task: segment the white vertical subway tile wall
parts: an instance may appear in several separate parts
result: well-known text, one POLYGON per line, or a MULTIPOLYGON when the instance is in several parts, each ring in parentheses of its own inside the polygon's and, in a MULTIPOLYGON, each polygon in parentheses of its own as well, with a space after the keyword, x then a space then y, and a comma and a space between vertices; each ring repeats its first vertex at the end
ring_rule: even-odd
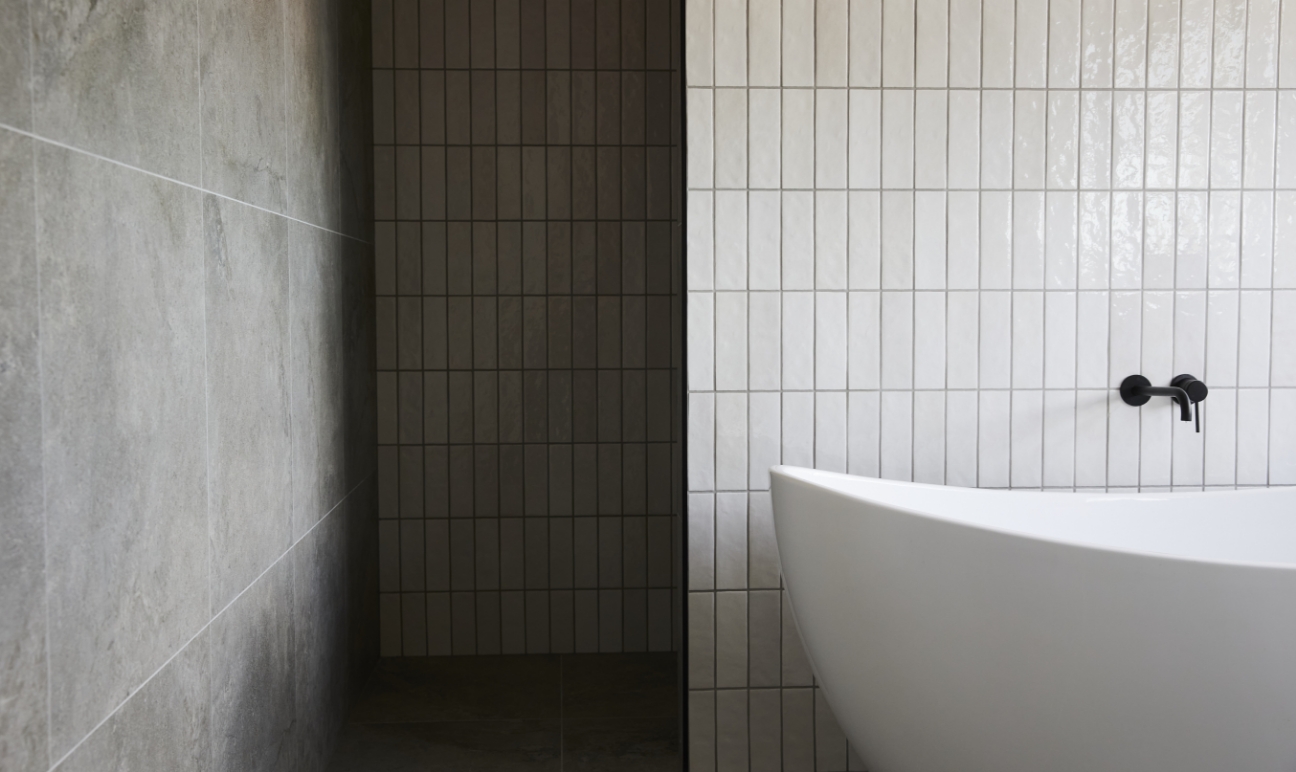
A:
POLYGON ((381 646, 383 656, 642 651, 676 650, 683 597, 676 567, 681 564, 682 440, 681 216, 679 6, 669 0, 373 0, 379 433, 378 444, 381 646))
POLYGON ((1070 490, 1168 490, 1296 484, 1296 315, 1296 1, 1255 0, 686 0, 689 472, 690 758, 693 770, 841 770, 862 768, 817 692, 781 592, 770 510, 768 466, 779 463, 949 485, 1070 490), (1135 372, 1160 384, 1185 371, 1211 385, 1200 434, 1179 423, 1165 399, 1136 410, 1121 403, 1115 388, 1135 372))

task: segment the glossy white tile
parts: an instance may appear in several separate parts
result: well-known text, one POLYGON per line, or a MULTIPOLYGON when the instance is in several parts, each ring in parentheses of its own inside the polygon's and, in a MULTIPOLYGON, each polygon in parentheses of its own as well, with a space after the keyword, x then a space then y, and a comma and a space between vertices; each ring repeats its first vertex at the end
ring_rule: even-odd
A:
POLYGON ((744 191, 716 191, 714 199, 714 228, 715 236, 714 259, 714 285, 716 289, 725 290, 745 289, 747 285, 748 269, 748 194, 744 191))
POLYGON ((1049 70, 1048 87, 1056 89, 1073 89, 1079 87, 1081 43, 1081 0, 1052 0, 1048 5, 1049 20, 1048 41, 1048 62, 1049 70))
POLYGON ((849 40, 849 85, 853 87, 877 87, 881 85, 882 49, 882 24, 881 19, 882 3, 878 0, 856 0, 850 4, 848 28, 849 40))
POLYGON ((977 189, 980 185, 980 164, 981 96, 979 92, 968 90, 948 91, 948 110, 949 126, 947 134, 948 150, 948 186, 953 189, 977 189))
POLYGON ((980 86, 982 29, 982 0, 948 0, 949 28, 958 32, 949 36, 949 86, 959 88, 975 88, 980 86))
POLYGON ((915 85, 919 87, 945 87, 948 80, 950 41, 949 36, 949 0, 916 0, 915 20, 915 85))
POLYGON ((748 90, 736 88, 715 89, 714 95, 715 147, 715 188, 743 189, 747 187, 748 173, 748 90))
POLYGON ((714 17, 714 39, 713 44, 714 66, 714 86, 743 86, 747 84, 748 5, 747 0, 712 0, 714 17))
POLYGON ((783 0, 781 4, 782 10, 782 39, 781 43, 782 79, 782 87, 809 87, 814 85, 814 67, 815 63, 814 32, 815 0, 783 0))
POLYGON ((847 240, 848 226, 848 194, 844 191, 816 191, 815 196, 815 287, 822 290, 847 290, 848 250, 847 240))
POLYGON ((747 138, 749 165, 747 172, 750 186, 759 189, 778 188, 781 181, 782 159, 782 105, 781 92, 773 89, 751 89, 747 91, 749 107, 748 134, 747 138))
POLYGON ((883 188, 903 188, 912 187, 914 183, 914 149, 915 145, 914 118, 915 92, 907 90, 883 90, 882 95, 882 144, 881 179, 883 188))
POLYGON ((1148 0, 1116 0, 1114 27, 1114 87, 1119 88, 1145 88, 1148 32, 1148 0))
POLYGON ((781 0, 747 0, 747 10, 748 84, 753 87, 764 86, 779 86, 781 81, 782 5, 781 0))
POLYGON ((1082 0, 1082 38, 1081 87, 1086 88, 1111 88, 1113 69, 1114 0, 1082 0))
POLYGON ((818 188, 846 188, 847 182, 848 120, 848 96, 846 91, 841 89, 819 89, 817 93, 815 105, 815 177, 814 186, 818 188))
POLYGON ((946 187, 946 156, 948 145, 947 127, 948 123, 948 92, 941 90, 921 90, 915 94, 914 121, 914 183, 915 188, 942 189, 946 187))
POLYGON ((1014 79, 1015 39, 1015 0, 982 0, 981 26, 982 40, 981 84, 982 88, 1012 88, 1014 79))
POLYGON ((814 42, 815 54, 815 71, 816 85, 820 87, 843 87, 847 85, 848 75, 848 0, 816 0, 816 29, 814 42))
POLYGON ((882 85, 889 87, 910 87, 914 86, 915 34, 915 0, 882 0, 882 85))

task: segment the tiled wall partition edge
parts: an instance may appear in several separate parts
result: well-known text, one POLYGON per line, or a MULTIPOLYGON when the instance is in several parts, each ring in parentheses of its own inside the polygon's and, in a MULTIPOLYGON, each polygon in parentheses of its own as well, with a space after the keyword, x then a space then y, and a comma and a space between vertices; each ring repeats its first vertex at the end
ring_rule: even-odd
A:
POLYGON ((679 5, 671 0, 374 0, 373 15, 379 481, 382 648, 384 656, 660 651, 678 650, 681 589, 682 434, 680 216, 683 182, 680 164, 679 5))
POLYGON ((187 4, 110 0, 78 5, 23 0, 0 3, 0 729, 0 767, 7 772, 106 770, 323 770, 354 693, 377 657, 377 556, 368 3, 361 0, 221 0, 187 4))
POLYGON ((1296 484, 1296 253, 1296 4, 1272 0, 686 0, 689 486, 689 754, 692 770, 861 770, 812 680, 781 587, 771 523, 768 467, 780 463, 950 485, 1067 490, 1171 490, 1296 484), (1134 372, 1163 384, 1179 372, 1199 375, 1211 388, 1200 435, 1176 422, 1167 403, 1128 408, 1114 389, 1134 372))

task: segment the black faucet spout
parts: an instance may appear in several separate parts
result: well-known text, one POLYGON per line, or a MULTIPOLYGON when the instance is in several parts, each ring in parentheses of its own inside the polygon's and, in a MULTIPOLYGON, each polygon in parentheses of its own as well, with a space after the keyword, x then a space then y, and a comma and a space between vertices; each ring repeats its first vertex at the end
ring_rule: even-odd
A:
POLYGON ((1193 421, 1193 416, 1190 397, 1185 389, 1176 386, 1162 387, 1147 386, 1141 388, 1141 393, 1148 396, 1169 396, 1178 403, 1181 413, 1181 421, 1193 421))
POLYGON ((1171 398, 1179 405, 1182 422, 1195 422, 1197 432, 1200 432, 1200 414, 1198 404, 1206 398, 1208 390, 1205 384, 1191 375, 1183 374, 1175 377, 1167 387, 1156 387, 1146 378, 1141 375, 1130 375, 1123 380, 1120 387, 1120 396, 1125 403, 1134 406, 1144 405, 1154 396, 1166 396, 1171 398))

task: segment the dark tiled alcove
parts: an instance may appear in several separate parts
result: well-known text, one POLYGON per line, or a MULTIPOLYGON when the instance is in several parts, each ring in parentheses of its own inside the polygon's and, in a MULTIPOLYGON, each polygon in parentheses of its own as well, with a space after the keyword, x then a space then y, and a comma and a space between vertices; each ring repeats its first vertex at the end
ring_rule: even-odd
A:
POLYGON ((679 769, 679 739, 676 658, 675 653, 403 658, 382 659, 353 709, 330 770, 334 772, 430 772, 444 770, 591 772, 606 770, 653 772, 679 769))

